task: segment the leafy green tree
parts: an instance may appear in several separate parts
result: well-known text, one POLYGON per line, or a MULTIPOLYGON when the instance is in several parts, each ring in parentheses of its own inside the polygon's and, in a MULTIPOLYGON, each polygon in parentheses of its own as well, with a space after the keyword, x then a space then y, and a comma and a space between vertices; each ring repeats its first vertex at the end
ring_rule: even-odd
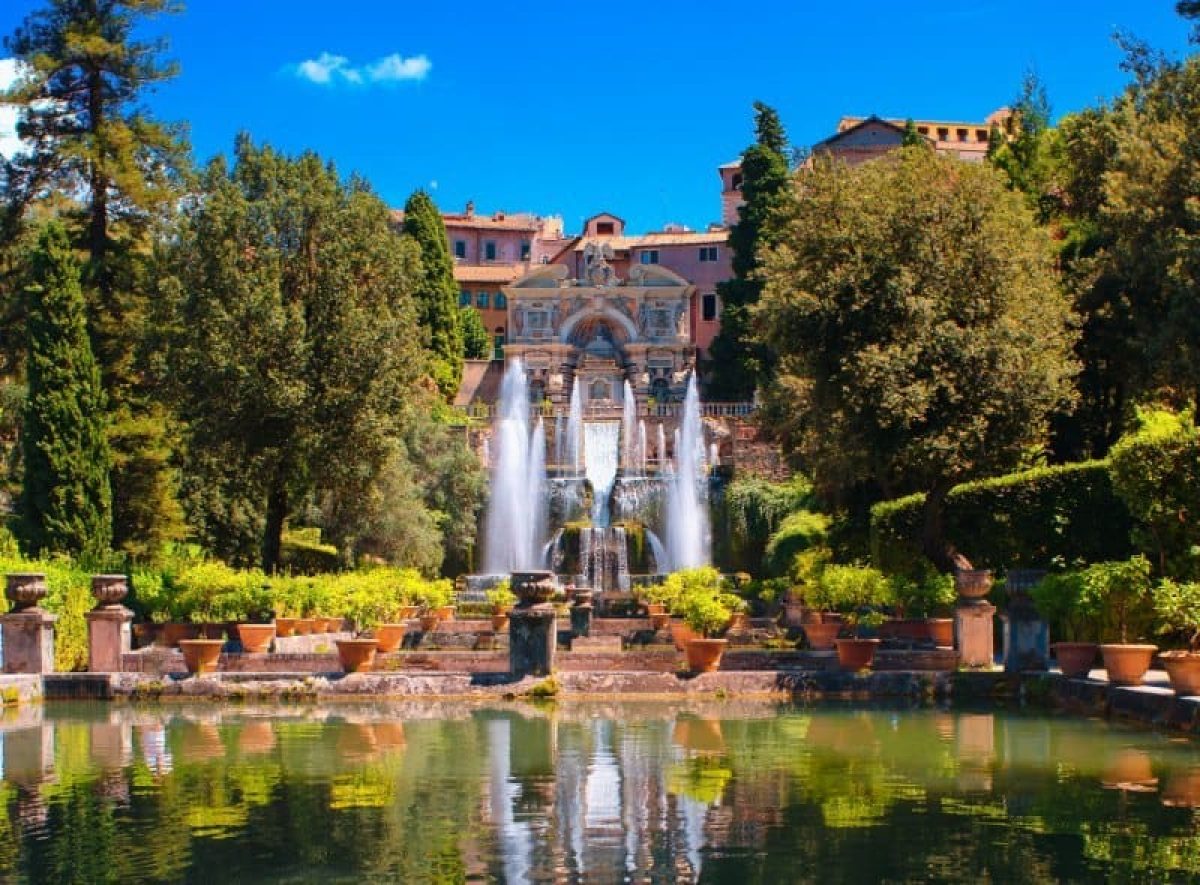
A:
POLYGON ((1050 126, 1051 110, 1044 84, 1036 73, 1030 70, 1023 80, 1021 92, 1013 102, 1011 113, 1000 127, 994 128, 989 139, 988 161, 1006 174, 1012 187, 1025 194, 1043 223, 1049 220, 1061 207, 1053 177, 1055 169, 1055 135, 1050 126))
POLYGON ((214 542, 219 553, 246 558, 245 546, 222 546, 246 537, 248 528, 259 528, 263 571, 277 570, 284 521, 309 495, 340 486, 356 487, 386 464, 425 371, 412 294, 419 264, 415 246, 390 229, 388 208, 359 181, 340 182, 335 170, 310 152, 291 159, 240 136, 231 170, 218 158, 206 170, 203 189, 164 257, 168 271, 161 300, 170 311, 162 322, 170 331, 166 365, 181 418, 185 421, 190 466, 198 478, 190 482, 191 501, 219 498, 218 507, 197 512, 202 538, 214 542))
POLYGON ((27 290, 28 372, 29 391, 26 399, 22 440, 24 455, 24 480, 20 502, 19 530, 26 550, 31 554, 64 553, 96 559, 108 551, 111 537, 110 457, 105 434, 105 400, 86 330, 85 306, 79 280, 80 270, 64 227, 53 222, 44 229, 33 257, 27 290))
POLYGON ((492 355, 492 343, 491 336, 486 328, 478 311, 468 305, 459 306, 460 327, 462 331, 464 350, 464 358, 469 359, 489 359, 492 355))
POLYGON ((884 498, 925 491, 923 546, 927 556, 945 571, 955 555, 946 541, 943 523, 946 495, 956 483, 1013 467, 1030 447, 1043 444, 1047 413, 1072 398, 1070 309, 1055 283, 1048 236, 993 170, 906 147, 886 161, 851 168, 819 159, 793 195, 765 269, 766 291, 756 314, 761 337, 780 357, 780 381, 770 390, 766 420, 830 499, 867 482, 884 498))
POLYGON ((457 303, 458 286, 454 279, 446 232, 441 216, 429 195, 419 190, 411 195, 405 205, 403 230, 417 242, 421 258, 421 275, 416 294, 419 321, 428 336, 428 344, 433 357, 431 364, 434 379, 444 398, 449 401, 456 395, 461 380, 464 346, 457 303))
POLYGON ((901 144, 903 147, 928 146, 929 142, 927 138, 920 133, 913 119, 910 118, 906 120, 901 144))
POLYGON ((754 102, 756 142, 743 152, 741 165, 743 205, 737 223, 731 228, 728 242, 732 252, 732 278, 717 287, 722 303, 721 330, 710 346, 707 397, 715 400, 740 401, 752 398, 757 386, 771 374, 774 359, 771 354, 753 335, 751 311, 760 298, 763 283, 757 278, 762 255, 774 240, 773 217, 790 187, 787 139, 778 115, 772 108, 760 102, 754 102))

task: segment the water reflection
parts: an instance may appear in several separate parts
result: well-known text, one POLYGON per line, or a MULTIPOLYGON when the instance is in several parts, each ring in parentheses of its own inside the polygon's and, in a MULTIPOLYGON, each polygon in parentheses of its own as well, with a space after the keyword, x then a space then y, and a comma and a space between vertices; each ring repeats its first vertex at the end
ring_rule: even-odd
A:
POLYGON ((1192 742, 1090 722, 976 712, 796 708, 726 702, 715 705, 640 704, 476 707, 430 704, 243 707, 54 706, 9 712, 0 720, 3 814, 0 824, 0 878, 39 881, 308 880, 352 876, 399 881, 601 882, 624 881, 780 882, 806 878, 959 878, 964 870, 1003 881, 1145 876, 1163 878, 1199 875, 1200 753, 1192 742))

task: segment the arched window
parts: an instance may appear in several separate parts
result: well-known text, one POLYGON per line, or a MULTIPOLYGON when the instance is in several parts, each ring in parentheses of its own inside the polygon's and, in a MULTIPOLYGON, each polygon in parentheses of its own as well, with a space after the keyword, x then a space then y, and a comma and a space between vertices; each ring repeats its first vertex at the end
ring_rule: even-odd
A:
POLYGON ((507 305, 506 295, 501 292, 495 293, 493 303, 495 308, 500 309, 505 309, 507 305))
POLYGON ((731 188, 734 190, 740 190, 743 182, 743 177, 741 173, 735 173, 731 179, 731 188))

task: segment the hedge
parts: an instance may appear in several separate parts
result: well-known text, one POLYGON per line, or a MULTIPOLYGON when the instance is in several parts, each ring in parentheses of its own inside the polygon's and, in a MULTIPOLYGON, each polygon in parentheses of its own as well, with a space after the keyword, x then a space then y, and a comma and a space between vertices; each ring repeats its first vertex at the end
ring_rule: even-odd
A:
MULTIPOLYGON (((1102 460, 1033 469, 956 486, 947 497, 946 536, 976 567, 1003 570, 1014 567, 1045 568, 1128 558, 1133 552, 1130 536, 1132 522, 1128 510, 1114 490, 1107 461, 1102 460)), ((889 574, 916 574, 924 561, 921 542, 924 496, 919 494, 876 504, 871 511, 871 557, 874 565, 889 574)))
POLYGON ((766 547, 764 561, 766 574, 775 577, 783 577, 788 575, 796 555, 811 548, 825 544, 827 540, 830 521, 826 515, 806 510, 801 510, 785 517, 776 532, 771 535, 766 547))

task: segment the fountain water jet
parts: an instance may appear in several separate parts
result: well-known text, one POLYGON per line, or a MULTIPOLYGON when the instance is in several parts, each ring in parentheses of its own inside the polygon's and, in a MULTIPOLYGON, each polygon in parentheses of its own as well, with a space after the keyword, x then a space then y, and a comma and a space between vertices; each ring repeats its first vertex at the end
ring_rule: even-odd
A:
POLYGON ((710 543, 704 459, 703 425, 700 418, 699 399, 694 372, 689 379, 680 426, 675 433, 675 468, 668 485, 665 520, 667 553, 671 570, 699 567, 708 564, 710 543))

